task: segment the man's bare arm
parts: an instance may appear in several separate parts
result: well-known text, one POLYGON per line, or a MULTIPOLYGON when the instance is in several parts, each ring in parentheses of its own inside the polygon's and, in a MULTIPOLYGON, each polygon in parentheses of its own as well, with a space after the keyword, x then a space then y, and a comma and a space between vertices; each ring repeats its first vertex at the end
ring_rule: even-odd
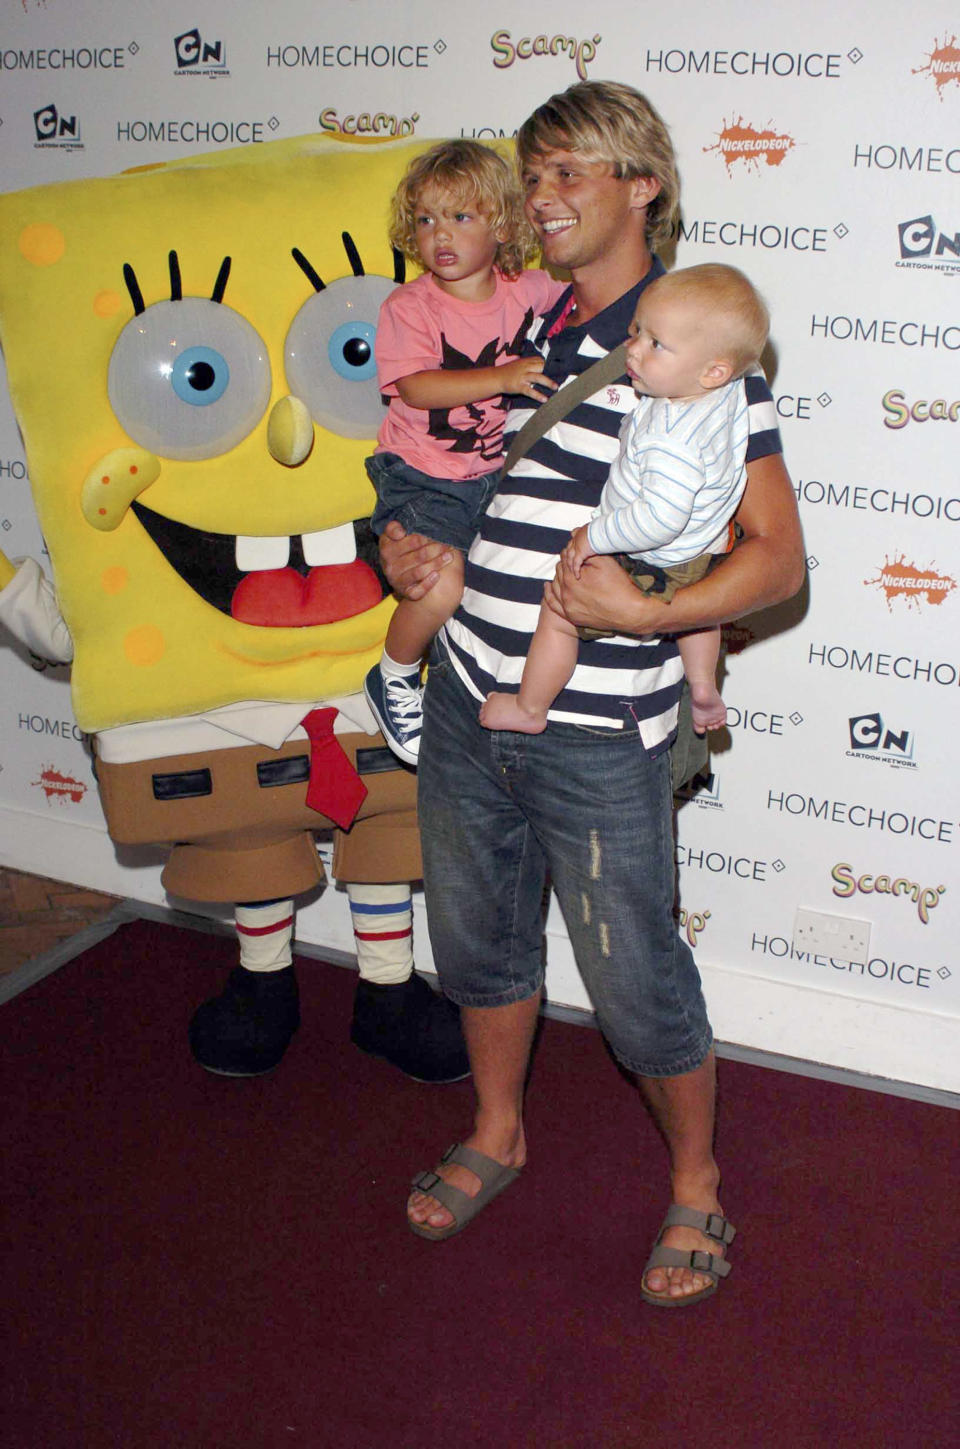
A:
POLYGON ((579 625, 640 635, 680 632, 726 622, 792 597, 802 585, 804 574, 803 542, 795 496, 781 455, 776 454, 748 463, 747 486, 736 517, 745 534, 735 550, 716 565, 706 579, 678 591, 668 605, 640 593, 613 559, 594 557, 584 562, 579 580, 561 562, 554 580, 545 587, 547 605, 579 625))

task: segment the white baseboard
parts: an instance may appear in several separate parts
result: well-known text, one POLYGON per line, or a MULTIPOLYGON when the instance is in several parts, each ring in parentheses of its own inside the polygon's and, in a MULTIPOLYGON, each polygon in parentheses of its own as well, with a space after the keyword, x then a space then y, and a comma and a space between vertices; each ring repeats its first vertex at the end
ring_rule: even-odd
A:
MULTIPOLYGON (((797 985, 743 971, 732 965, 701 967, 714 1032, 719 1040, 746 1048, 950 1093, 960 1093, 960 1068, 956 1046, 958 1022, 954 1018, 797 985)), ((161 850, 118 850, 101 829, 0 807, 0 865, 157 905, 172 906, 215 918, 229 917, 229 909, 169 898, 160 884, 161 850)), ((353 936, 347 900, 342 891, 328 889, 298 912, 297 940, 342 952, 353 952, 353 936)), ((567 938, 551 919, 548 934, 548 997, 553 1005, 584 1008, 588 1005, 567 938)), ((422 897, 415 897, 417 967, 433 971, 422 897)))

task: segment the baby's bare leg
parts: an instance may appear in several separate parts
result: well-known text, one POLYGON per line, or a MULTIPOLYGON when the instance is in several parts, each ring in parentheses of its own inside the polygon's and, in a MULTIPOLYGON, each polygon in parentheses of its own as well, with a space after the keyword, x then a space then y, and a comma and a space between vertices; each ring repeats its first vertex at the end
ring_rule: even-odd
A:
POLYGON ((417 665, 426 653, 435 634, 458 607, 463 590, 464 570, 463 554, 458 550, 453 550, 453 561, 440 571, 437 581, 427 594, 418 600, 403 599, 398 605, 389 625, 384 647, 389 658, 399 664, 417 665))
POLYGON ((678 635, 677 642, 690 690, 693 723, 697 734, 722 727, 726 719, 726 710, 716 684, 716 673, 721 637, 719 628, 711 628, 678 635))
POLYGON ((518 694, 491 693, 481 708, 479 720, 485 728, 540 734, 546 727, 548 709, 569 679, 575 667, 579 640, 575 626, 542 604, 538 623, 526 661, 518 694))

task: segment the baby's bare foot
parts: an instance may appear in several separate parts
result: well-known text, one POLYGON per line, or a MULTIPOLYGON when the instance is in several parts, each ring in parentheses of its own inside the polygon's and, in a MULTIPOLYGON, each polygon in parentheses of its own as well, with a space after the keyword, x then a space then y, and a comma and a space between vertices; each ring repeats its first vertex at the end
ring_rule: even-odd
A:
POLYGON ((490 730, 505 730, 535 734, 543 732, 547 725, 546 711, 531 711, 522 706, 517 695, 502 693, 490 693, 480 710, 479 718, 481 725, 490 730))

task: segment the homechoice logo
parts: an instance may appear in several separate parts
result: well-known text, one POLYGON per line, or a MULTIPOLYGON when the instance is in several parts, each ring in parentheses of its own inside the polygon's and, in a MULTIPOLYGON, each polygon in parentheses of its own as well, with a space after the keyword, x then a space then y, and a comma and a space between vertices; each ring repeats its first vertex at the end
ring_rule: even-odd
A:
POLYGON ((767 810, 796 818, 804 818, 826 824, 870 830, 901 837, 919 838, 932 843, 953 844, 954 821, 890 810, 865 803, 850 803, 825 797, 815 797, 804 793, 768 790, 767 810))
MULTIPOLYGON (((646 50, 645 68, 648 73, 703 75, 734 75, 744 79, 767 78, 805 80, 834 80, 840 77, 843 58, 841 53, 739 50, 706 50, 698 51, 678 47, 668 49, 646 50)), ((855 48, 847 53, 847 58, 853 66, 862 59, 862 52, 855 48)))
POLYGON ((808 664, 839 671, 884 678, 894 678, 907 683, 930 683, 949 688, 960 686, 960 665, 952 661, 925 659, 905 654, 892 654, 884 650, 862 649, 837 643, 815 645, 811 643, 808 649, 808 664))
POLYGON ((677 233, 679 240, 708 246, 719 245, 724 247, 773 251, 824 253, 827 249, 829 231, 840 240, 847 235, 847 228, 842 222, 831 229, 825 226, 807 225, 794 226, 777 223, 760 223, 731 220, 698 219, 690 222, 680 219, 677 233))
POLYGON ((929 323, 912 320, 902 321, 895 319, 866 319, 856 316, 812 314, 810 336, 832 341, 939 349, 954 351, 960 350, 960 325, 945 322, 929 323))
POLYGON ((280 67, 287 69, 426 69, 430 63, 429 50, 441 56, 448 46, 441 38, 431 45, 423 43, 394 45, 376 43, 372 45, 351 43, 299 44, 293 43, 267 47, 267 68, 280 67))
POLYGON ((823 955, 800 951, 786 937, 762 935, 753 932, 750 951, 778 959, 789 959, 805 965, 845 972, 852 977, 923 989, 935 988, 939 979, 944 982, 952 976, 948 967, 942 967, 935 971, 933 967, 875 957, 864 963, 845 962, 823 955))
POLYGON ((35 136, 34 149, 54 149, 72 151, 84 149, 79 122, 76 115, 62 115, 53 102, 33 113, 35 136))
MULTIPOLYGON (((102 47, 84 46, 67 48, 59 46, 48 48, 23 50, 8 48, 0 49, 0 71, 33 71, 112 70, 125 68, 125 52, 123 47, 102 47)), ((131 55, 137 55, 139 48, 135 41, 126 48, 131 55)))
POLYGON ((201 76, 209 78, 222 78, 230 75, 226 62, 226 50, 222 40, 209 41, 203 39, 197 27, 174 37, 175 60, 176 66, 174 74, 178 77, 189 76, 201 76))
POLYGON ((776 132, 770 123, 762 130, 746 122, 741 114, 735 121, 725 121, 714 145, 701 148, 705 154, 717 152, 726 164, 728 175, 732 174, 732 167, 741 161, 747 169, 760 170, 761 164, 771 167, 780 167, 787 153, 797 144, 789 134, 776 132))
POLYGON ((911 149, 906 146, 888 143, 870 144, 855 143, 853 168, 863 165, 868 169, 873 168, 883 171, 894 170, 938 174, 945 173, 960 174, 960 147, 946 150, 942 147, 929 147, 919 146, 911 149))
POLYGON ((899 769, 917 769, 914 757, 914 735, 909 729, 894 729, 886 725, 879 712, 850 718, 848 722, 850 748, 846 752, 847 757, 867 761, 886 764, 899 769))
MULTIPOLYGON (((947 497, 893 487, 857 485, 798 478, 793 487, 798 500, 802 504, 854 511, 867 511, 879 514, 896 515, 922 520, 960 522, 960 497, 947 497)), ((890 423, 889 426, 902 426, 902 423, 890 423)))
POLYGON ((931 214, 898 224, 900 260, 895 264, 899 267, 956 274, 960 269, 960 232, 956 231, 951 234, 939 230, 931 214))

